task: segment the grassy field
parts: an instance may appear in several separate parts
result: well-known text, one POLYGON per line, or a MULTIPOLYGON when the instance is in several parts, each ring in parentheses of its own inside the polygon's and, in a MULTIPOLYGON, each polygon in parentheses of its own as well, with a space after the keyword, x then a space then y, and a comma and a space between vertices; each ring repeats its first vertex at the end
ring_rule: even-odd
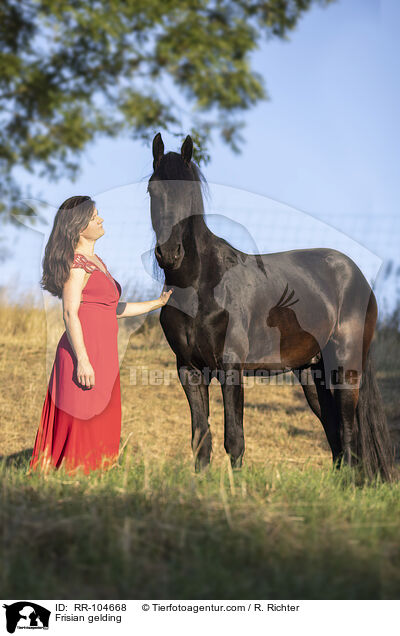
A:
MULTIPOLYGON (((400 488, 397 483, 356 487, 349 471, 333 472, 327 444, 321 425, 309 409, 299 386, 261 386, 248 379, 245 395, 245 422, 246 450, 243 469, 232 472, 223 447, 223 411, 220 385, 211 385, 211 425, 213 437, 212 466, 202 474, 194 473, 190 442, 190 416, 188 403, 176 375, 175 360, 154 315, 138 331, 139 320, 120 321, 119 345, 123 417, 120 458, 110 471, 72 477, 60 471, 46 476, 26 474, 58 339, 64 328, 58 308, 43 311, 29 304, 13 306, 3 297, 0 307, 1 436, 0 441, 2 563, 0 581, 2 598, 207 599, 308 599, 398 598, 400 593, 400 488)), ((378 376, 394 441, 399 442, 400 418, 400 337, 392 326, 380 331, 376 344, 378 376)))

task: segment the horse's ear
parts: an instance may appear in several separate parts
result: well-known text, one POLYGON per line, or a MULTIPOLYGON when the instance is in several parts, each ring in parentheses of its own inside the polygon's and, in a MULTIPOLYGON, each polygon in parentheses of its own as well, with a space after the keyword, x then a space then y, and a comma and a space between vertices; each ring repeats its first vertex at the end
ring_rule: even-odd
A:
POLYGON ((161 159, 164 154, 164 144, 160 133, 157 133, 153 140, 152 148, 153 154, 153 169, 154 171, 161 160, 161 159))
POLYGON ((193 143, 192 138, 188 134, 184 141, 181 148, 181 155, 184 161, 189 165, 192 157, 193 149, 193 143))

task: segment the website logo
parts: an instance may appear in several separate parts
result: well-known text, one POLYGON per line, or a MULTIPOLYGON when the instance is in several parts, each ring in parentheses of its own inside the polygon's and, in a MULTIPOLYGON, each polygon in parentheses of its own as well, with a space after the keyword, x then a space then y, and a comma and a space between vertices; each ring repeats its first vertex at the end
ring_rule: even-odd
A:
POLYGON ((47 609, 37 604, 30 601, 21 601, 8 605, 4 604, 3 606, 6 611, 6 625, 8 633, 14 633, 16 629, 48 629, 49 619, 51 612, 47 609))

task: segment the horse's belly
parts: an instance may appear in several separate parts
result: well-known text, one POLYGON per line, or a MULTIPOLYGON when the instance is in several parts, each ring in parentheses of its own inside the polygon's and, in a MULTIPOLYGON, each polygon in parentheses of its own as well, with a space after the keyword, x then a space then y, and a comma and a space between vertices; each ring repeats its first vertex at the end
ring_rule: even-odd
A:
POLYGON ((248 342, 248 353, 245 359, 245 368, 252 369, 262 368, 267 369, 286 369, 295 368, 305 365, 317 355, 325 345, 329 336, 329 328, 319 328, 316 332, 317 337, 312 333, 302 329, 298 326, 287 330, 260 324, 255 324, 249 329, 246 335, 248 342))
POLYGON ((319 345, 313 337, 302 338, 302 339, 284 342, 280 341, 270 348, 267 346, 265 351, 260 343, 257 347, 253 347, 246 359, 244 368, 248 369, 285 370, 302 367, 310 363, 319 354, 320 350, 319 345))

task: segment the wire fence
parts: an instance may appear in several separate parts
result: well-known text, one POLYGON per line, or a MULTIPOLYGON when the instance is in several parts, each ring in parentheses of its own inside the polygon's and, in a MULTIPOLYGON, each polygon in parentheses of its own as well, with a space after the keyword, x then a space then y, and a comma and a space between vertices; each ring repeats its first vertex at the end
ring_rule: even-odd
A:
MULTIPOLYGON (((400 299, 400 216, 382 213, 358 215, 338 213, 332 216, 314 216, 263 196, 227 186, 209 183, 211 199, 205 201, 206 223, 213 232, 244 252, 265 254, 275 252, 316 247, 330 247, 346 253, 354 260, 374 287, 381 313, 392 313, 400 299)), ((155 236, 151 226, 146 182, 141 182, 112 190, 96 196, 96 203, 104 220, 105 236, 101 244, 96 245, 96 251, 107 264, 108 268, 120 283, 126 300, 142 299, 161 290, 163 276, 158 275, 154 263, 155 236)), ((37 201, 38 213, 47 218, 47 225, 32 226, 29 221, 22 219, 20 227, 3 227, 3 236, 9 256, 0 263, 0 285, 16 297, 19 293, 30 293, 40 299, 43 295, 40 285, 42 256, 56 210, 37 201)))

